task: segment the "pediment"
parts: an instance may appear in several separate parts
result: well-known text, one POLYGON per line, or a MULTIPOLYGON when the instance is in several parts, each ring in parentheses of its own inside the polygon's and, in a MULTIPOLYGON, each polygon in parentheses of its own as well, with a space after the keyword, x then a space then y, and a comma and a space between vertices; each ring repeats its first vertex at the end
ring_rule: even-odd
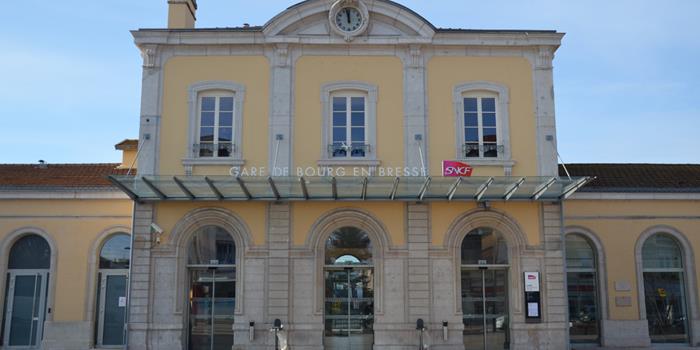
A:
MULTIPOLYGON (((376 37, 381 38, 422 38, 431 39, 435 32, 433 27, 430 23, 409 9, 388 0, 355 0, 362 2, 367 8, 369 12, 369 24, 365 32, 359 35, 358 38, 376 37)), ((321 0, 309 0, 293 6, 276 16, 265 25, 263 31, 266 37, 329 37, 338 36, 332 29, 328 17, 331 7, 335 1, 321 0)))

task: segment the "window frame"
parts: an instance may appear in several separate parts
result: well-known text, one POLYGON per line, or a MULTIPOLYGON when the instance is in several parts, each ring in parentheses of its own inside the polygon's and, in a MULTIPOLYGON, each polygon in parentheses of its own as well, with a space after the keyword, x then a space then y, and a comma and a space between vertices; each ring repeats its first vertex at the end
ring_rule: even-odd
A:
MULTIPOLYGON (((376 86, 364 82, 356 81, 345 81, 343 82, 335 82, 324 84, 321 88, 322 116, 322 137, 320 158, 318 165, 326 166, 343 165, 357 165, 376 166, 380 164, 377 158, 376 134, 377 88, 376 86), (365 144, 369 146, 364 157, 352 157, 349 155, 345 157, 332 157, 329 151, 329 147, 333 142, 333 106, 332 102, 334 97, 365 97, 365 144)), ((345 127, 350 128, 350 124, 345 127)))
MULTIPOLYGON (((245 86, 231 81, 203 81, 191 85, 189 88, 189 120, 188 141, 186 151, 186 155, 182 161, 184 166, 201 165, 221 165, 240 166, 244 164, 242 143, 243 111, 243 106, 245 99, 245 86), (200 157, 198 153, 196 155, 194 145, 199 143, 201 108, 201 103, 202 97, 217 97, 217 102, 220 97, 224 97, 228 96, 233 96, 232 147, 231 157, 220 157, 216 156, 208 157, 200 157)), ((215 125, 218 125, 218 115, 215 115, 215 125)), ((215 136, 217 132, 215 129, 215 136)))
MULTIPOLYGON (((462 161, 475 165, 502 165, 506 167, 512 167, 515 163, 511 158, 511 154, 509 124, 509 92, 507 87, 498 83, 483 81, 477 81, 459 84, 453 88, 453 99, 455 118, 455 160, 462 161), (484 98, 495 98, 496 125, 497 139, 497 146, 503 146, 503 150, 498 152, 498 157, 485 157, 480 153, 480 157, 465 157, 463 146, 466 142, 464 116, 465 110, 464 99, 469 97, 484 98)), ((483 145, 482 135, 483 131, 482 119, 480 114, 478 119, 479 131, 479 144, 483 145)))

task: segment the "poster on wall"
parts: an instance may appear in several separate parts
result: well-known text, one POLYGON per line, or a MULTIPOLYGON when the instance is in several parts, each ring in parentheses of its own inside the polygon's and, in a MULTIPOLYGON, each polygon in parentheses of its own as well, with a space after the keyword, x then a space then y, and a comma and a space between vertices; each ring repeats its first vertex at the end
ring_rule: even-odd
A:
POLYGON ((525 292, 539 292, 540 290, 539 277, 539 272, 525 272, 525 292))

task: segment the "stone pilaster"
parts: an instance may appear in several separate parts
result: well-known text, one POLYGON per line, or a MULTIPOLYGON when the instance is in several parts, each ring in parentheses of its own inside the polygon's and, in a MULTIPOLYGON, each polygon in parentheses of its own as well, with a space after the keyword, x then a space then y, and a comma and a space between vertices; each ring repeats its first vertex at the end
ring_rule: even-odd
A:
POLYGON ((145 350, 149 348, 147 344, 149 335, 148 331, 150 319, 151 293, 152 281, 153 276, 151 272, 151 247, 152 241, 150 228, 153 218, 153 205, 134 203, 134 210, 132 239, 129 288, 127 338, 128 348, 132 350, 145 350))
POLYGON ((553 71, 552 62, 554 53, 552 47, 540 47, 536 55, 533 70, 534 89, 535 101, 535 112, 537 128, 537 139, 538 169, 540 176, 558 176, 558 163, 556 151, 557 144, 556 139, 555 107, 554 100, 553 71))
POLYGON ((291 205, 288 203, 274 203, 269 205, 268 210, 268 230, 267 234, 268 252, 267 277, 267 314, 266 323, 272 323, 277 317, 284 323, 289 323, 289 303, 290 291, 289 286, 290 266, 289 261, 291 228, 290 223, 291 205))
POLYGON ((283 169, 291 169, 292 163, 292 139, 293 135, 292 122, 292 95, 292 84, 293 68, 291 62, 294 60, 290 57, 288 44, 279 44, 273 49, 270 59, 272 63, 271 68, 271 75, 270 98, 271 97, 269 127, 270 132, 269 141, 269 169, 272 174, 278 176, 284 176, 290 174, 278 173, 272 168, 283 169))
POLYGON ((412 169, 415 168, 419 169, 424 165, 428 169, 427 115, 426 100, 427 96, 426 89, 425 59, 420 46, 410 46, 402 56, 404 63, 404 135, 405 141, 404 146, 405 162, 405 166, 412 169), (421 160, 421 151, 424 159, 421 160), (422 149, 419 153, 419 147, 422 149))

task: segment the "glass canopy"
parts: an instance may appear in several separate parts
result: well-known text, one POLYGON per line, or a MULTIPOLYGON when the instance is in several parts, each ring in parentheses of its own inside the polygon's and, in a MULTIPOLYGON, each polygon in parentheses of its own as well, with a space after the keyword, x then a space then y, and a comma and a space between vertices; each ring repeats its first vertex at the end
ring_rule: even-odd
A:
POLYGON ((548 177, 352 177, 242 177, 220 176, 109 176, 110 181, 122 190, 134 200, 141 202, 154 201, 216 200, 237 201, 255 200, 260 201, 320 201, 327 200, 354 201, 552 201, 564 200, 594 178, 586 177, 570 178, 548 177))

